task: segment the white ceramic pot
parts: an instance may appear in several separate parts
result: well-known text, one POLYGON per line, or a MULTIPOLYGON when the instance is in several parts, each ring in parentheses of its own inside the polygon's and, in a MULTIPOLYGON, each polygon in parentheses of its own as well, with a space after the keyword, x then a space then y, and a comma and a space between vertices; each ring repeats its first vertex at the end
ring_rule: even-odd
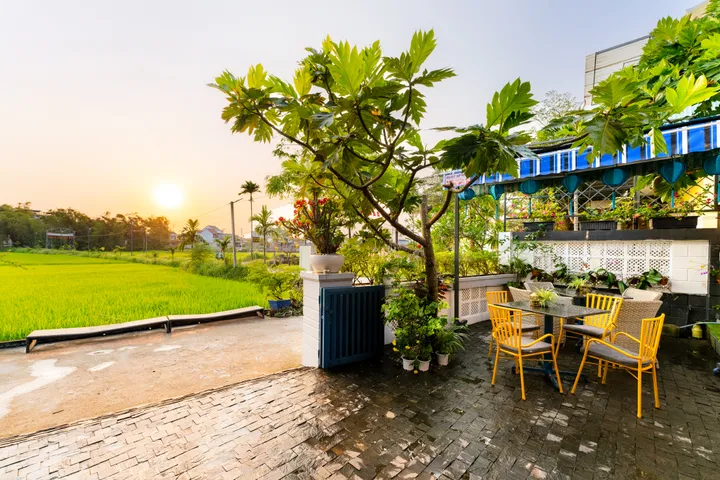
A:
POLYGON ((310 265, 315 273, 338 273, 344 262, 344 256, 339 254, 315 254, 310 256, 310 265))
POLYGON ((424 372, 428 371, 430 367, 430 360, 418 360, 418 370, 424 372))
POLYGON ((404 370, 409 371, 410 371, 414 370, 415 359, 407 359, 404 357, 402 357, 403 365, 404 370))
POLYGON ((449 362, 449 354, 442 354, 438 353, 437 356, 438 365, 443 366, 447 366, 449 362))

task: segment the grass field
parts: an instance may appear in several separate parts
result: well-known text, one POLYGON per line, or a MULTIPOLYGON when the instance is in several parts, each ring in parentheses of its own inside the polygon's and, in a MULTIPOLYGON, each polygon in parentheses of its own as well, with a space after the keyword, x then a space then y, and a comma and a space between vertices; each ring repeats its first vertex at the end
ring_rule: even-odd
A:
POLYGON ((56 328, 99 325, 173 314, 206 313, 255 305, 266 306, 266 297, 255 286, 247 283, 194 275, 176 268, 121 262, 110 259, 99 259, 77 256, 29 254, 25 253, 0 253, 0 341, 24 338, 31 330, 56 328))

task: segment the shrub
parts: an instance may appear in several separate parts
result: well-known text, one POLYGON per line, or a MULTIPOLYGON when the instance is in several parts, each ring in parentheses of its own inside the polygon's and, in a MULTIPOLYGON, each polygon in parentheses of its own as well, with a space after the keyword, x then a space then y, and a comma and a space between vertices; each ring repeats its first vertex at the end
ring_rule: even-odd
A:
MULTIPOLYGON (((459 268, 460 274, 462 276, 484 275, 498 273, 500 269, 499 265, 498 254, 493 251, 488 251, 480 250, 478 251, 469 251, 461 252, 459 268)), ((436 252, 436 260, 439 272, 445 275, 452 275, 454 272, 454 252, 444 251, 442 252, 436 252)))

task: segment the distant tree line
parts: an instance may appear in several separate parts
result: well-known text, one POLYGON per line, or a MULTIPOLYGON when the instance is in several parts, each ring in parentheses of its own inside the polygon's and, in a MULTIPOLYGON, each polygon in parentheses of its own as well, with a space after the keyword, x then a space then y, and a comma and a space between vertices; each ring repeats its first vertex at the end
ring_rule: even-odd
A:
POLYGON ((56 209, 42 212, 32 209, 30 202, 15 206, 0 205, 0 243, 9 238, 14 246, 31 247, 45 247, 45 233, 49 229, 67 228, 75 232, 75 249, 87 250, 88 246, 94 250, 112 250, 117 247, 130 249, 131 230, 133 234, 133 249, 137 251, 143 249, 147 231, 147 250, 164 249, 170 244, 170 225, 168 219, 162 216, 144 218, 136 214, 117 214, 113 216, 108 212, 99 217, 92 217, 73 209, 56 209))

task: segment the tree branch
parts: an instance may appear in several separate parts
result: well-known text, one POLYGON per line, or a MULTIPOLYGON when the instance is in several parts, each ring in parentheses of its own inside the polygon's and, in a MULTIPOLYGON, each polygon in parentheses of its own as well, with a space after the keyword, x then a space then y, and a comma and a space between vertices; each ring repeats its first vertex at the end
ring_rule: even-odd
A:
POLYGON ((364 121, 363 117, 362 116, 362 111, 359 106, 357 104, 355 109, 358 116, 360 120, 360 122, 363 128, 370 138, 377 143, 382 145, 386 147, 388 146, 373 135, 364 121))
POLYGON ((257 108, 254 112, 259 118, 273 130, 290 141, 299 145, 313 153, 314 155, 318 155, 317 151, 310 146, 309 144, 287 134, 278 128, 273 124, 269 121, 266 118, 257 108))
POLYGON ((431 226, 435 223, 444 215, 448 208, 453 194, 458 194, 463 192, 472 186, 473 183, 478 179, 479 175, 476 174, 467 181, 465 185, 461 188, 456 190, 451 188, 448 184, 447 190, 446 197, 439 211, 428 221, 428 225, 431 226))

